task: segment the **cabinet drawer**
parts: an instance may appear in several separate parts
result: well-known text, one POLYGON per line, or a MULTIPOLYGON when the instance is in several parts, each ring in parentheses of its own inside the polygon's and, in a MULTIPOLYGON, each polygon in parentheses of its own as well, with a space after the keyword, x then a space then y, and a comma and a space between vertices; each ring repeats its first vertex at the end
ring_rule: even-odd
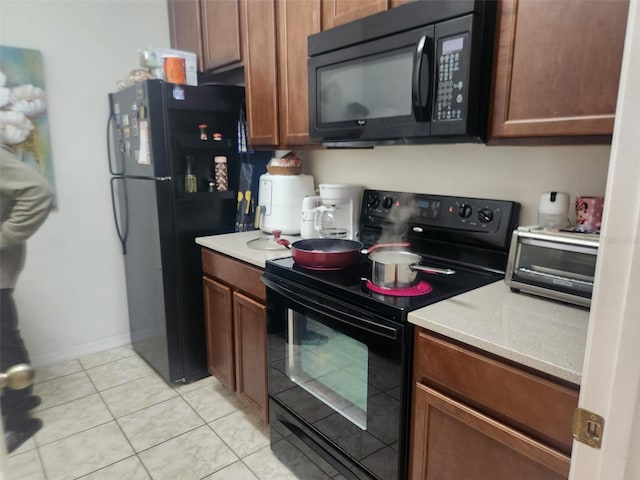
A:
POLYGON ((516 430, 440 393, 421 384, 415 384, 410 470, 410 480, 435 478, 442 479, 481 479, 502 480, 525 479, 564 480, 569 476, 570 457, 527 436, 516 430))
POLYGON ((266 302, 266 293, 264 284, 261 283, 260 278, 263 272, 261 269, 249 265, 219 253, 203 248, 201 251, 203 273, 216 278, 229 285, 254 297, 266 302))
POLYGON ((488 415, 492 416, 566 453, 571 452, 572 438, 571 424, 573 412, 578 403, 578 391, 553 382, 525 371, 428 334, 424 330, 416 329, 416 348, 414 378, 416 382, 433 386, 457 399, 474 407, 488 415))

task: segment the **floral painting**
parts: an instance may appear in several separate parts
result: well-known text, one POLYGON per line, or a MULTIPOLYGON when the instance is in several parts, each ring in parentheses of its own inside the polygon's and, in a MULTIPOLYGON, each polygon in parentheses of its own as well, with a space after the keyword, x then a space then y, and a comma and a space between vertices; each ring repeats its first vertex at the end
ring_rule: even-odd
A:
POLYGON ((0 45, 0 142, 9 147, 26 163, 34 167, 54 185, 53 170, 47 113, 47 103, 45 91, 43 65, 41 52, 37 50, 20 48, 0 45))

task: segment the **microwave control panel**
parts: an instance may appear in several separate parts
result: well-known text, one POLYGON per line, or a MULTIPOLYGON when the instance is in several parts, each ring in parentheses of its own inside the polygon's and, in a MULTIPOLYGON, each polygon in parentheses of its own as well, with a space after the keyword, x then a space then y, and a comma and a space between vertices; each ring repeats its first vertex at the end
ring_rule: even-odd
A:
POLYGON ((466 118, 468 88, 467 84, 468 74, 468 57, 469 35, 465 33, 458 35, 437 39, 436 50, 437 79, 434 103, 433 121, 460 121, 466 118))
POLYGON ((475 21, 474 15, 466 15, 434 24, 433 53, 433 63, 434 77, 432 91, 431 114, 431 136, 442 136, 473 132, 481 138, 484 134, 484 125, 486 121, 483 104, 488 98, 488 93, 483 90, 489 82, 483 77, 490 74, 490 69, 483 69, 483 53, 486 46, 483 42, 482 30, 475 21))

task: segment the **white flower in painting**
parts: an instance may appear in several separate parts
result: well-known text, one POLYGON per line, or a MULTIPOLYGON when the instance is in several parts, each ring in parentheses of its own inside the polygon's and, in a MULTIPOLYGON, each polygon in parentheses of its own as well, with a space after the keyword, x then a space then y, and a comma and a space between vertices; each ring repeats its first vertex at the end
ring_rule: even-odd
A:
POLYGON ((26 117, 24 113, 15 111, 0 111, 0 143, 7 145, 14 145, 24 142, 33 129, 34 127, 32 122, 26 117))
POLYGON ((0 108, 6 106, 9 102, 10 93, 10 89, 5 87, 0 87, 0 108))
POLYGON ((9 99, 12 104, 10 109, 22 113, 29 117, 36 117, 42 114, 46 111, 46 98, 44 90, 38 87, 28 84, 12 88, 9 99))
POLYGON ((6 84, 6 76, 1 70, 0 72, 0 87, 4 87, 6 84))

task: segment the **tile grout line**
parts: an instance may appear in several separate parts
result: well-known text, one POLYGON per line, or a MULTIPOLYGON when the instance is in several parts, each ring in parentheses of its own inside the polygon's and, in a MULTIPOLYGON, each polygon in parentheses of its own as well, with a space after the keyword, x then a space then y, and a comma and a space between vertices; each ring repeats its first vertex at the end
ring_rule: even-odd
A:
MULTIPOLYGON (((36 452, 39 458, 45 480, 49 477, 40 451, 41 447, 54 443, 57 441, 69 438, 74 435, 86 432, 94 428, 105 425, 113 421, 116 425, 131 448, 133 454, 118 460, 108 465, 104 465, 98 469, 83 474, 79 477, 73 478, 80 478, 115 464, 126 459, 135 456, 152 480, 153 478, 142 461, 125 433, 120 426, 115 416, 91 377, 88 372, 89 370, 135 356, 135 351, 133 354, 105 362, 87 369, 79 358, 75 359, 81 367, 80 371, 58 376, 41 383, 55 380, 78 373, 83 372, 93 387, 95 392, 40 410, 38 411, 43 411, 73 402, 87 397, 96 393, 107 410, 112 417, 110 421, 99 424, 92 427, 41 445, 34 437, 34 443, 36 447, 36 452)), ((121 384, 123 385, 139 379, 137 379, 121 384)), ((118 384, 111 389, 119 386, 118 384)), ((145 376, 152 376, 150 374, 145 376)))
POLYGON ((35 434, 33 438, 36 452, 36 454, 40 463, 41 470, 44 476, 44 479, 47 480, 49 476, 48 475, 46 471, 44 461, 41 454, 39 445, 35 438, 35 434))
MULTIPOLYGON (((93 381, 81 361, 78 360, 98 394, 101 400, 111 415, 114 422, 133 451, 133 455, 118 460, 109 465, 101 467, 93 472, 98 471, 107 467, 113 465, 126 459, 135 456, 138 461, 151 480, 154 480, 147 467, 139 456, 137 451, 124 431, 110 407, 93 381)), ((137 379, 127 382, 120 385, 124 385, 139 380, 137 379)), ((117 360, 116 360, 102 364, 100 366, 112 363, 117 360)), ((132 356, 137 355, 134 351, 132 356)), ((130 357, 122 357, 126 359, 130 357)), ((119 385, 110 388, 115 388, 119 385)), ((151 374, 147 375, 151 377, 151 374)), ((139 378, 145 378, 145 376, 139 378)))
MULTIPOLYGON (((40 445, 36 438, 36 435, 34 435, 33 439, 37 455, 40 462, 41 469, 44 476, 45 480, 47 480, 49 477, 41 451, 41 447, 48 445, 46 444, 40 445)), ((44 383, 62 378, 78 373, 82 371, 86 375, 90 382, 92 382, 79 359, 75 359, 80 366, 81 370, 64 375, 61 375, 39 383, 44 383)), ((53 406, 35 412, 33 413, 37 413, 40 411, 44 411, 57 406, 66 404, 70 402, 64 402, 60 404, 53 406)), ((90 395, 86 395, 79 398, 85 398, 90 395)), ((92 384, 95 390, 95 385, 92 384)))
MULTIPOLYGON (((183 399, 205 423, 211 430, 231 452, 233 452, 241 463, 247 468, 256 479, 261 480, 257 473, 252 470, 244 461, 244 459, 251 455, 256 453, 266 447, 261 447, 241 457, 233 449, 213 428, 210 424, 239 412, 244 412, 244 410, 239 406, 234 405, 235 411, 226 414, 209 422, 206 421, 199 413, 188 401, 181 392, 177 392, 183 399)), ((208 474, 200 480, 202 480, 228 467, 233 464, 230 464, 208 474)), ((195 389, 184 393, 190 393, 199 389, 195 389)), ((200 388, 207 388, 204 386, 200 388)))
MULTIPOLYGON (((129 438, 123 430, 118 420, 109 407, 107 403, 102 396, 101 391, 98 390, 88 373, 87 374, 92 384, 98 393, 102 401, 112 416, 114 421, 129 444, 133 450, 134 454, 138 460, 145 470, 150 479, 154 480, 152 475, 147 468, 143 461, 140 457, 139 454, 161 445, 181 436, 189 433, 195 430, 204 426, 207 426, 226 447, 236 456, 239 461, 241 461, 241 459, 222 438, 218 435, 204 418, 195 409, 188 401, 181 392, 174 388, 172 390, 176 393, 176 397, 169 398, 137 410, 126 414, 129 415, 139 412, 149 407, 156 406, 174 399, 179 398, 202 420, 203 424, 188 430, 180 434, 163 441, 159 443, 149 447, 143 450, 137 451, 131 442, 129 438)), ((152 373, 131 381, 123 383, 122 385, 136 381, 142 378, 149 377, 153 375, 163 380, 156 372, 152 370, 152 373)), ((211 475, 224 468, 226 468, 226 466, 212 472, 210 472, 207 476, 211 475)), ((104 391, 121 386, 119 385, 103 390, 104 391)), ((86 373, 87 368, 86 370, 82 364, 81 364, 86 373)), ((106 362, 104 365, 113 362, 106 362)), ((135 351, 133 356, 136 356, 135 351)), ((123 458, 118 461, 124 460, 123 458)), ((194 389, 189 391, 195 391, 194 389)), ((204 386, 200 388, 205 388, 204 386)), ((97 471, 101 469, 95 470, 97 471)))
MULTIPOLYGON (((177 392, 180 397, 194 412, 204 423, 219 440, 237 457, 237 461, 242 461, 242 456, 241 458, 213 428, 202 416, 190 403, 184 396, 181 392, 177 392)), ((201 480, 206 478, 231 465, 236 462, 232 462, 234 463, 224 466, 223 466, 216 470, 205 475, 201 480)), ((234 413, 236 413, 235 412, 231 412, 219 418, 223 418, 234 413)), ((185 393, 193 392, 198 390, 198 388, 185 393)), ((205 386, 201 387, 202 388, 206 388, 206 384, 205 386)))
POLYGON ((201 388, 207 388, 207 384, 192 390, 182 392, 171 384, 166 384, 173 389, 175 396, 152 404, 126 414, 129 415, 134 414, 150 407, 156 406, 173 399, 178 398, 185 402, 203 423, 195 427, 157 444, 137 452, 121 426, 113 411, 103 397, 103 393, 120 386, 128 384, 153 375, 163 380, 154 369, 148 374, 112 387, 99 390, 89 373, 93 369, 132 357, 136 357, 144 361, 134 350, 130 355, 112 359, 87 368, 79 358, 75 359, 80 367, 79 371, 67 373, 44 380, 39 384, 62 379, 68 376, 81 372, 85 374, 94 390, 92 393, 45 408, 34 413, 41 412, 73 402, 96 394, 109 413, 112 418, 108 421, 57 439, 53 441, 42 444, 34 439, 35 452, 39 460, 42 472, 46 480, 51 477, 47 471, 42 454, 42 448, 53 443, 107 424, 113 420, 132 450, 132 454, 90 472, 82 473, 81 477, 76 477, 72 471, 74 478, 79 478, 89 475, 135 456, 151 480, 154 478, 142 460, 139 454, 186 434, 206 425, 221 443, 235 456, 236 460, 230 464, 222 466, 216 470, 208 473, 203 479, 215 474, 234 464, 239 462, 256 478, 261 478, 249 466, 244 459, 268 447, 260 447, 241 456, 214 430, 212 423, 223 419, 238 412, 244 415, 251 415, 251 412, 246 412, 234 397, 233 400, 233 411, 225 414, 208 422, 188 400, 185 396, 201 388))

